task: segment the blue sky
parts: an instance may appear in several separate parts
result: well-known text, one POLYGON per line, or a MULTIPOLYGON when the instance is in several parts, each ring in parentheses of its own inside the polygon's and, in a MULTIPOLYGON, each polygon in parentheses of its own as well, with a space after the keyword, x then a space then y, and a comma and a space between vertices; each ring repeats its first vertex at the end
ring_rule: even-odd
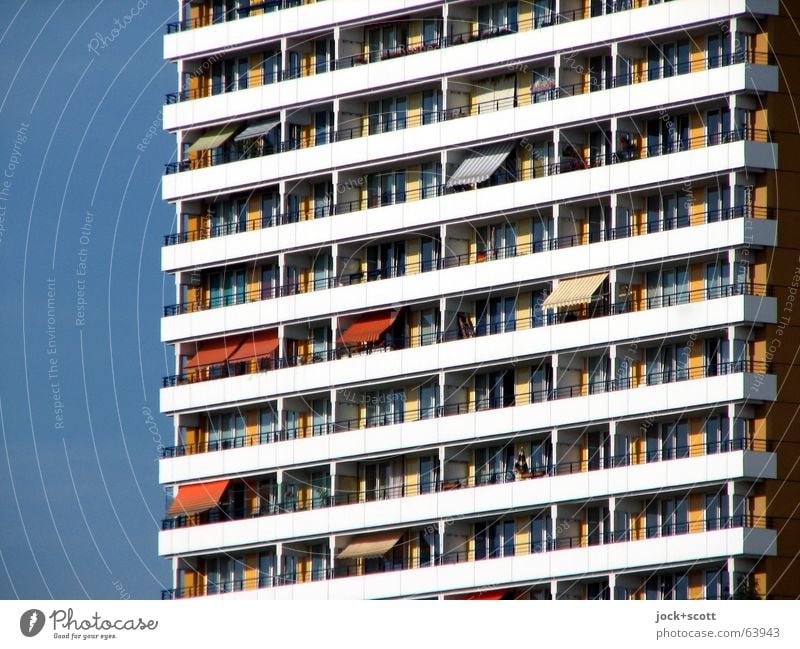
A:
POLYGON ((159 272, 161 237, 174 229, 174 210, 160 200, 162 165, 173 157, 174 140, 160 130, 163 95, 175 88, 175 67, 162 61, 164 24, 175 19, 177 3, 169 0, 26 0, 8 4, 0 22, 0 174, 0 291, 4 297, 0 322, 0 598, 154 598, 169 583, 169 563, 157 556, 157 533, 166 499, 156 480, 159 435, 169 445, 171 421, 157 414, 160 377, 171 372, 165 350, 159 341, 159 317, 165 294, 174 296, 173 284, 159 272))

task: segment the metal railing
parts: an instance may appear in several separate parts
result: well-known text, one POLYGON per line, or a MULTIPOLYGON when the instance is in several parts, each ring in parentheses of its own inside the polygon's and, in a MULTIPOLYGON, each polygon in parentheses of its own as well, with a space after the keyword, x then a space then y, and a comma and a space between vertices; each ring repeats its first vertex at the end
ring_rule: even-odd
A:
POLYGON ((405 337, 387 336, 376 342, 359 345, 341 345, 322 351, 314 351, 303 354, 279 355, 275 353, 265 356, 232 362, 201 365, 181 374, 164 377, 161 387, 167 387, 324 362, 339 360, 357 355, 387 352, 455 341, 469 337, 479 337, 596 318, 627 314, 644 310, 674 306, 694 302, 746 295, 757 297, 768 297, 775 294, 771 286, 747 282, 730 284, 646 297, 636 300, 630 298, 611 304, 604 295, 588 305, 570 309, 554 310, 521 318, 506 319, 494 322, 484 323, 479 322, 474 328, 474 335, 466 335, 461 329, 456 327, 441 331, 405 337))
POLYGON ((527 391, 506 399, 469 400, 428 407, 409 409, 397 413, 369 418, 363 417, 344 419, 303 429, 297 428, 282 429, 233 439, 165 447, 161 451, 161 456, 167 458, 221 450, 245 446, 351 431, 476 412, 507 407, 527 405, 568 398, 581 397, 608 392, 632 389, 642 386, 662 384, 741 373, 771 374, 771 366, 765 362, 742 360, 682 369, 650 372, 641 377, 628 377, 527 391))
POLYGON ((179 21, 167 23, 166 28, 168 34, 178 33, 189 30, 249 17, 258 14, 255 12, 266 13, 304 5, 304 0, 267 0, 263 2, 259 2, 236 8, 206 17, 191 18, 179 21))
MULTIPOLYGON (((440 111, 423 111, 413 116, 399 116, 395 114, 380 113, 366 116, 369 124, 371 119, 377 124, 336 130, 321 131, 309 137, 297 139, 288 138, 272 146, 259 137, 231 148, 216 149, 212 155, 202 155, 195 159, 188 159, 165 164, 166 175, 307 148, 360 138, 365 136, 389 132, 509 109, 527 105, 650 81, 650 76, 631 73, 603 79, 596 78, 560 87, 550 87, 517 93, 512 97, 502 99, 485 101, 472 105, 440 111)), ((771 54, 743 51, 723 56, 716 56, 690 62, 683 66, 663 66, 651 69, 652 74, 675 76, 708 69, 744 63, 765 64, 772 62, 771 54)))
POLYGON ((304 573, 292 572, 279 574, 274 569, 268 574, 253 578, 220 582, 212 584, 162 590, 161 599, 178 599, 261 588, 390 572, 453 565, 539 553, 664 538, 725 529, 775 529, 773 518, 749 514, 730 516, 641 529, 642 535, 618 531, 590 531, 586 534, 576 535, 558 535, 554 538, 535 539, 522 543, 515 541, 475 550, 454 550, 394 560, 384 557, 379 561, 359 564, 355 559, 342 564, 339 559, 325 560, 326 566, 304 573))

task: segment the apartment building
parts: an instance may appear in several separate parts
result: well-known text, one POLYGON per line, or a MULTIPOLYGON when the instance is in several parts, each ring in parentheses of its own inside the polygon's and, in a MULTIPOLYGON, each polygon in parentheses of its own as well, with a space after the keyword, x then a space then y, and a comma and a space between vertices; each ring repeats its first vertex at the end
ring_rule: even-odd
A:
POLYGON ((166 96, 163 126, 177 137, 177 160, 166 165, 162 197, 176 208, 177 230, 164 239, 162 268, 175 278, 175 300, 163 312, 162 341, 174 347, 175 371, 163 380, 160 409, 174 420, 175 442, 161 452, 160 482, 172 488, 159 537, 159 554, 171 561, 174 582, 163 598, 699 599, 796 597, 800 574, 791 560, 800 548, 796 349, 799 315, 793 312, 800 271, 795 213, 797 129, 789 92, 798 42, 778 0, 322 0, 181 0, 179 22, 168 26, 164 57, 178 66, 178 90, 166 96))

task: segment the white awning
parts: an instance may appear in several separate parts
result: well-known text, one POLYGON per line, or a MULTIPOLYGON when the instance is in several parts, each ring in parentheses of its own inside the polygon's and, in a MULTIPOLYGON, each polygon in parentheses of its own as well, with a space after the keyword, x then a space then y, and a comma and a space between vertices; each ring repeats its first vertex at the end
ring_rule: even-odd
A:
POLYGON ((464 160, 447 182, 447 188, 461 185, 468 185, 482 182, 488 179, 503 163, 516 144, 516 141, 497 143, 477 148, 464 160))
POLYGON ((394 531, 365 535, 354 538, 344 550, 339 554, 337 558, 342 559, 348 559, 378 557, 386 555, 398 542, 402 536, 403 531, 394 531))
POLYGON ((240 141, 260 137, 266 135, 270 132, 281 122, 279 118, 247 127, 242 132, 235 136, 234 141, 240 141))
POLYGON ((221 127, 216 127, 209 129, 194 142, 188 149, 189 153, 206 150, 213 149, 223 145, 237 131, 238 125, 226 125, 221 127))
POLYGON ((591 300, 594 294, 608 276, 608 273, 602 273, 593 275, 564 280, 560 281, 557 287, 545 300, 542 304, 543 309, 571 306, 582 304, 588 304, 591 300))

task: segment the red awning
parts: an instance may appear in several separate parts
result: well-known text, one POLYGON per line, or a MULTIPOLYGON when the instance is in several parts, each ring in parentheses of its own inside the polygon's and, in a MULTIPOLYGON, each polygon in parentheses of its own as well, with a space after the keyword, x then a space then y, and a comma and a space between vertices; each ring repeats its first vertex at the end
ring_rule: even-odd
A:
POLYGON ((229 362, 243 361, 268 356, 276 351, 279 345, 277 329, 253 332, 245 336, 241 345, 229 358, 229 362))
POLYGON ((222 480, 213 482, 181 486, 167 513, 168 516, 188 515, 206 511, 219 504, 229 484, 229 480, 222 480))
POLYGON ((195 354, 187 360, 184 366, 184 370, 195 369, 200 367, 225 363, 229 358, 239 347, 243 340, 243 336, 231 336, 212 340, 202 341, 197 344, 197 350, 195 354))
POLYGON ((480 592, 469 595, 466 599, 471 600, 502 600, 505 595, 509 592, 507 588, 503 590, 499 590, 480 592))
POLYGON ((344 344, 354 344, 361 343, 376 342, 384 332, 392 326, 399 314, 399 310, 395 311, 389 310, 383 310, 362 315, 359 319, 352 324, 340 337, 340 342, 344 344))

